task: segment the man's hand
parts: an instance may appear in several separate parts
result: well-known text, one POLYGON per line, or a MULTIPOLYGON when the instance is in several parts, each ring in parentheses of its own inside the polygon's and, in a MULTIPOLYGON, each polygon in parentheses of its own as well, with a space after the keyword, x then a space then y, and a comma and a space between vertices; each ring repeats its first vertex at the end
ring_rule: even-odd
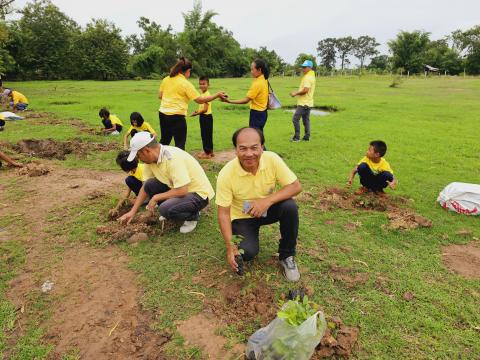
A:
POLYGON ((146 207, 146 209, 153 213, 157 204, 157 200, 155 200, 155 196, 153 196, 150 200, 146 207))
POLYGON ((296 96, 296 92, 291 92, 290 95, 291 97, 295 97, 296 96))
POLYGON ((351 178, 347 180, 347 187, 351 187, 352 185, 353 178, 352 180, 351 178))
POLYGON ((118 219, 116 220, 123 224, 125 224, 126 222, 127 225, 130 224, 133 219, 135 215, 136 214, 131 211, 129 211, 129 212, 125 214, 118 219))
POLYGON ((15 167, 22 168, 24 165, 21 163, 14 161, 12 161, 12 165, 15 167))
POLYGON ((397 181, 398 180, 394 179, 391 181, 387 181, 388 186, 393 190, 395 190, 397 185, 397 181))
POLYGON ((230 266, 235 273, 239 272, 238 271, 238 265, 235 260, 235 256, 240 254, 237 247, 236 246, 232 246, 228 248, 227 249, 227 253, 226 255, 227 261, 230 266))
POLYGON ((253 217, 260 218, 268 209, 272 204, 268 198, 265 198, 261 199, 250 201, 250 207, 247 213, 253 217))

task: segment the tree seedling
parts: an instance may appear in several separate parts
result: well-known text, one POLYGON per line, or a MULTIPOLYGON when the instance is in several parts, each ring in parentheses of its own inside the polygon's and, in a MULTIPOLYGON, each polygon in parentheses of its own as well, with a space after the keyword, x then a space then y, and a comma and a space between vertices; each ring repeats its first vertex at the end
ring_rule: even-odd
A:
POLYGON ((239 276, 243 276, 245 272, 244 271, 244 261, 242 255, 244 254, 244 250, 238 247, 240 243, 243 239, 244 238, 240 235, 234 235, 232 240, 233 244, 237 247, 240 254, 235 256, 235 261, 238 265, 238 269, 237 273, 239 276))

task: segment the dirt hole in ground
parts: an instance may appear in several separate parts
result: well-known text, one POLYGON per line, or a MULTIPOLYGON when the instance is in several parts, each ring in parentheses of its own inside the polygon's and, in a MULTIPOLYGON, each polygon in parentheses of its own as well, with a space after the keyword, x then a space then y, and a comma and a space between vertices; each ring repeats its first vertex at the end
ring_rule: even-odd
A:
POLYGON ((196 152, 192 154, 195 158, 216 163, 223 164, 235 158, 236 154, 235 150, 226 150, 224 151, 216 152, 214 153, 214 157, 206 159, 205 159, 200 156, 204 153, 202 152, 196 152))
POLYGON ((17 172, 20 175, 28 176, 31 177, 35 177, 47 175, 51 170, 49 167, 44 164, 36 163, 28 163, 30 164, 26 164, 23 168, 18 169, 17 172))
MULTIPOLYGON (((388 228, 396 230, 409 230, 421 227, 431 227, 433 222, 417 214, 406 206, 410 203, 409 199, 397 196, 377 195, 373 193, 368 193, 360 195, 356 195, 347 189, 338 187, 331 187, 321 191, 316 195, 311 193, 303 195, 299 200, 307 203, 311 203, 313 207, 323 212, 339 209, 348 210, 355 212, 360 210, 369 211, 385 212, 389 221, 388 228)), ((346 229, 352 230, 350 224, 346 229)))
POLYGON ((14 151, 31 156, 50 159, 52 158, 60 160, 65 160, 67 154, 73 154, 79 156, 87 156, 90 152, 101 151, 109 151, 119 149, 119 145, 115 143, 103 143, 91 142, 80 139, 74 139, 62 142, 51 139, 44 139, 40 140, 30 139, 21 140, 16 144, 10 146, 14 151))
POLYGON ((442 248, 442 258, 445 265, 448 269, 468 279, 480 279, 480 247, 475 242, 463 245, 453 244, 442 248))
POLYGON ((74 101, 53 101, 55 102, 50 102, 50 105, 67 105, 80 104, 80 102, 74 101))
POLYGON ((346 268, 334 265, 332 265, 329 272, 329 276, 336 281, 339 281, 345 284, 348 288, 352 288, 358 285, 363 285, 368 281, 369 277, 369 273, 363 272, 358 272, 350 268, 346 268))

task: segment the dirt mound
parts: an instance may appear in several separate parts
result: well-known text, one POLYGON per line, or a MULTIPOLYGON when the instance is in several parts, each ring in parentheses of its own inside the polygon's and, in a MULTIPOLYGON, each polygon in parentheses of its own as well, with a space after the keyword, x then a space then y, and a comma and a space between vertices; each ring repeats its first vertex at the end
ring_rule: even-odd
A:
POLYGON ((18 169, 17 174, 32 177, 36 177, 46 175, 52 170, 50 168, 43 164, 38 164, 32 163, 26 165, 22 168, 18 169))
POLYGON ((363 285, 368 281, 369 277, 369 273, 361 272, 356 272, 354 269, 341 267, 340 266, 332 265, 329 272, 330 277, 336 281, 339 281, 345 284, 348 288, 352 288, 358 285, 363 285))
MULTIPOLYGON (((300 199, 304 201, 313 201, 313 207, 321 211, 325 212, 337 209, 350 210, 354 212, 359 210, 368 211, 386 212, 389 223, 389 228, 399 230, 409 230, 421 227, 431 227, 433 222, 417 214, 412 210, 404 206, 410 202, 407 198, 382 195, 377 195, 373 193, 367 193, 360 195, 356 195, 344 188, 335 187, 331 187, 320 192, 316 198, 310 193, 300 199)), ((352 232, 362 225, 359 222, 345 224, 345 229, 352 232)))
POLYGON ((97 226, 96 231, 100 236, 100 242, 102 243, 109 244, 128 240, 133 236, 140 233, 144 233, 150 236, 160 236, 165 232, 177 227, 178 223, 176 222, 167 220, 160 222, 158 216, 147 213, 137 214, 130 225, 121 224, 114 219, 110 222, 104 225, 97 226))
POLYGON ((233 349, 228 350, 226 346, 228 340, 221 336, 217 335, 217 331, 221 326, 216 318, 210 315, 200 313, 184 321, 178 322, 176 323, 178 331, 186 341, 186 345, 190 346, 193 345, 200 347, 208 357, 208 359, 239 359, 244 351, 244 345, 235 345, 233 349))
POLYGON ((357 327, 352 327, 344 325, 342 320, 337 317, 327 317, 326 318, 328 326, 325 333, 312 358, 312 360, 327 358, 335 356, 335 358, 339 357, 346 358, 350 357, 358 342, 359 330, 357 327))
POLYGON ((51 139, 44 139, 40 140, 30 139, 22 140, 12 147, 15 151, 32 156, 51 159, 52 158, 60 160, 65 160, 67 154, 74 154, 80 156, 85 156, 89 153, 95 151, 108 151, 118 149, 119 145, 115 143, 98 143, 85 141, 81 139, 75 139, 62 142, 51 139))
POLYGON ((389 228, 394 229, 401 229, 406 230, 415 229, 419 227, 432 227, 432 222, 429 220, 412 212, 412 211, 405 209, 393 209, 386 215, 390 222, 389 224, 389 228))
POLYGON ((207 159, 203 159, 200 155, 204 153, 202 152, 196 152, 192 154, 195 158, 207 161, 223 164, 235 158, 236 156, 235 150, 225 150, 227 151, 214 152, 215 156, 211 158, 207 159))
POLYGON ((446 267, 452 271, 468 279, 480 279, 480 247, 474 243, 462 245, 450 245, 442 248, 442 258, 446 267))
POLYGON ((220 290, 222 295, 222 299, 209 299, 205 300, 205 312, 214 314, 222 323, 235 325, 237 329, 241 332, 247 329, 255 321, 259 319, 262 326, 264 326, 276 316, 276 306, 273 292, 267 284, 260 281, 253 285, 238 281, 231 281, 221 286, 220 290))

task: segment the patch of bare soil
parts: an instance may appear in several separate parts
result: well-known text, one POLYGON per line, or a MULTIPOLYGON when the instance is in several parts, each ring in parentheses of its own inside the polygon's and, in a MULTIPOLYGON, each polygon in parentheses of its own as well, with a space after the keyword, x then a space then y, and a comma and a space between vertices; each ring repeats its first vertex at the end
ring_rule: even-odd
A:
POLYGON ((214 157, 208 159, 204 159, 199 156, 203 153, 201 152, 196 152, 192 154, 195 158, 207 161, 223 164, 235 158, 236 156, 235 150, 227 150, 223 151, 217 152, 214 153, 214 157))
POLYGON ((468 279, 480 279, 480 247, 474 243, 468 243, 470 244, 460 245, 453 244, 442 248, 442 258, 445 265, 448 269, 468 279))
POLYGON ((47 165, 39 163, 28 163, 30 164, 26 164, 23 168, 19 168, 17 171, 18 175, 22 175, 31 177, 35 177, 47 175, 51 170, 47 165))
POLYGON ((312 360, 316 360, 324 358, 348 358, 352 355, 352 351, 357 347, 358 343, 359 329, 356 327, 346 326, 340 318, 336 317, 327 317, 326 318, 328 326, 325 333, 312 358, 312 360))
POLYGON ((237 344, 231 349, 227 350, 225 346, 227 344, 227 340, 223 336, 216 335, 216 331, 222 326, 214 316, 204 313, 200 313, 184 321, 180 321, 176 323, 178 331, 186 341, 188 345, 194 345, 200 347, 206 355, 208 353, 208 359, 222 359, 241 358, 244 351, 244 345, 237 344))
MULTIPOLYGON (((355 195, 345 188, 331 187, 319 193, 317 197, 308 196, 307 199, 314 199, 313 207, 321 211, 325 212, 337 209, 356 211, 360 210, 369 211, 386 212, 389 220, 388 228, 396 230, 409 230, 421 227, 431 227, 433 222, 417 214, 412 210, 406 207, 409 201, 408 199, 402 197, 386 196, 380 196, 373 193, 368 193, 360 195, 355 195)), ((350 222, 343 227, 349 231, 355 231, 362 224, 358 222, 350 222)))
POLYGON ((353 269, 332 265, 330 268, 329 275, 333 280, 343 282, 347 287, 352 288, 358 285, 363 285, 368 281, 369 277, 369 273, 361 272, 357 272, 353 269))
MULTIPOLYGON (((23 177, 14 185, 24 191, 26 195, 14 203, 0 209, 0 216, 14 211, 28 217, 29 221, 22 227, 9 226, 7 235, 0 233, 0 242, 12 236, 23 242, 27 250, 26 264, 19 275, 11 281, 8 291, 8 299, 19 309, 16 327, 9 336, 12 345, 23 334, 31 313, 36 311, 29 301, 40 296, 48 297, 51 315, 39 324, 46 332, 45 342, 55 346, 49 358, 58 360, 73 349, 77 349, 81 359, 167 359, 162 353, 162 347, 172 336, 167 333, 160 333, 149 328, 153 320, 152 314, 142 310, 139 304, 142 294, 137 286, 135 274, 127 269, 128 257, 115 247, 94 248, 84 245, 89 239, 80 239, 74 244, 67 245, 69 240, 62 234, 54 235, 46 231, 50 225, 48 216, 65 216, 62 212, 65 205, 76 206, 88 200, 88 196, 94 193, 109 194, 116 185, 122 186, 123 176, 117 172, 106 172, 55 168, 44 176, 34 178, 23 177), (40 287, 47 279, 55 284, 52 291, 44 294, 40 293, 40 287), (63 248, 62 257, 58 256, 58 248, 63 248), (35 211, 31 210, 35 203, 35 211)), ((0 191, 9 191, 7 186, 0 191)), ((10 355, 7 348, 6 359, 10 355)))
POLYGON ((100 143, 85 141, 81 139, 75 139, 62 142, 51 139, 43 139, 41 140, 31 139, 21 140, 15 145, 10 147, 16 152, 28 155, 42 158, 64 160, 68 154, 74 154, 78 156, 86 156, 88 153, 96 151, 107 151, 119 149, 119 145, 116 143, 104 142, 106 143, 100 143))
POLYGON ((214 314, 218 318, 225 324, 233 324, 241 331, 245 330, 245 327, 249 325, 258 318, 263 327, 276 317, 276 306, 274 306, 274 294, 270 287, 265 283, 259 282, 252 286, 247 286, 247 283, 240 281, 230 281, 219 286, 222 295, 222 299, 206 299, 204 303, 205 307, 205 312, 214 314))

